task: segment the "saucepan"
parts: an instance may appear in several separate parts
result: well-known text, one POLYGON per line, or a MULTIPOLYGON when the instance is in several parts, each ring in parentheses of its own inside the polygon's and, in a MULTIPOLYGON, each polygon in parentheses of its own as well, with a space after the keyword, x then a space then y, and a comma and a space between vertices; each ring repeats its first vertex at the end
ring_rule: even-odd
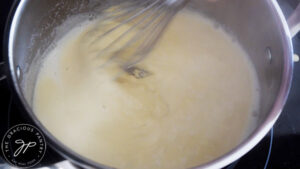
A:
MULTIPOLYGON (((248 54, 255 67, 261 88, 260 109, 256 114, 258 120, 251 134, 247 137, 236 147, 222 156, 205 164, 199 166, 196 168, 220 168, 225 166, 238 159, 254 147, 268 132, 272 127, 279 116, 284 106, 290 89, 293 69, 293 51, 291 38, 299 30, 300 14, 300 7, 298 7, 289 19, 289 26, 287 23, 278 4, 275 0, 221 0, 217 1, 199 0, 191 0, 187 5, 191 8, 214 20, 233 36, 234 36, 248 54)), ((4 42, 4 63, 0 63, 2 74, 1 79, 6 77, 10 83, 13 90, 22 106, 24 115, 39 128, 44 134, 49 145, 62 155, 73 163, 83 167, 106 168, 106 166, 87 159, 77 154, 57 140, 41 123, 32 110, 32 100, 36 76, 43 59, 42 54, 52 45, 56 38, 62 35, 74 25, 65 22, 71 17, 78 15, 82 16, 82 19, 93 19, 110 0, 22 0, 16 1, 11 11, 9 19, 7 23, 4 42), (65 30, 56 29, 64 24, 65 30)))

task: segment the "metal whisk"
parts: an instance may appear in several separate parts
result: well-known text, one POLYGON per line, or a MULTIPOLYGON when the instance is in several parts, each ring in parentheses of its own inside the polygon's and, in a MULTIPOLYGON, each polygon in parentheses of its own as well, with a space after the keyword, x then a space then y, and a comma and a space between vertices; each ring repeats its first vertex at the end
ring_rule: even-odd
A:
POLYGON ((98 29, 103 29, 103 33, 96 37, 92 44, 97 43, 102 40, 109 38, 111 41, 107 44, 98 52, 97 57, 101 57, 105 56, 106 60, 101 67, 112 61, 117 61, 122 67, 125 70, 129 73, 134 75, 139 74, 135 77, 142 78, 138 75, 146 75, 148 74, 141 69, 135 69, 134 65, 144 59, 154 46, 164 30, 173 17, 185 4, 188 0, 120 0, 110 5, 102 14, 102 18, 98 29))

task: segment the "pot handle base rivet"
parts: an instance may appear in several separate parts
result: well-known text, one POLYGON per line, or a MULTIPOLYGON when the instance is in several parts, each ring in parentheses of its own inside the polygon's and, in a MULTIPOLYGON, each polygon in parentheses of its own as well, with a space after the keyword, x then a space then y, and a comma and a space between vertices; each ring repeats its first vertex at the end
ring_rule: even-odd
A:
POLYGON ((293 61, 295 62, 299 62, 299 56, 296 54, 294 54, 293 57, 293 61))

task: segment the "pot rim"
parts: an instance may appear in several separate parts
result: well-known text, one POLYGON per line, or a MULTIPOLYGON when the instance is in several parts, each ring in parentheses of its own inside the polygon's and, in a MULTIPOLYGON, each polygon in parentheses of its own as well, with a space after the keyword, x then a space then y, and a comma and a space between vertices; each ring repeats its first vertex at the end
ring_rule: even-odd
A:
MULTIPOLYGON (((273 15, 275 16, 277 25, 279 26, 281 39, 283 48, 283 70, 281 83, 279 91, 275 101, 271 110, 264 122, 246 139, 231 151, 212 161, 195 167, 195 169, 206 168, 221 168, 233 162, 241 157, 253 148, 268 132, 272 127, 280 115, 288 96, 291 84, 293 72, 293 62, 292 58, 293 50, 290 32, 284 16, 276 0, 270 0, 266 2, 271 7, 273 15)), ((8 65, 9 72, 8 79, 12 83, 14 92, 18 95, 19 100, 23 103, 22 105, 24 109, 30 117, 34 124, 38 126, 44 133, 48 143, 64 157, 76 164, 86 167, 105 168, 112 168, 90 160, 78 154, 64 145, 53 136, 41 123, 33 112, 22 93, 18 82, 16 72, 14 67, 13 52, 13 44, 16 30, 15 29, 19 20, 27 0, 21 0, 19 3, 15 1, 9 14, 4 33, 4 50, 5 61, 8 65)))
POLYGON ((277 1, 275 0, 266 1, 270 7, 271 5, 273 15, 277 16, 276 17, 276 22, 279 26, 280 32, 280 37, 282 38, 283 54, 283 67, 282 78, 280 88, 278 94, 270 112, 264 122, 245 140, 231 151, 228 153, 213 161, 200 166, 194 169, 207 168, 221 168, 239 159, 248 152, 261 141, 264 136, 268 133, 273 126, 280 115, 285 104, 289 93, 292 81, 293 71, 293 50, 292 39, 288 25, 284 15, 277 1))

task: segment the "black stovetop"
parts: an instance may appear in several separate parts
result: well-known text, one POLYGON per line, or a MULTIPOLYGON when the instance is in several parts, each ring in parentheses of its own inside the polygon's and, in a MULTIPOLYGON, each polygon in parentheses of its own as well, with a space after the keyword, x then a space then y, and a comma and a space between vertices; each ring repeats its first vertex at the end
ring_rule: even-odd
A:
MULTIPOLYGON (((296 169, 300 168, 300 86, 300 62, 296 62, 294 66, 293 84, 286 104, 280 117, 269 134, 253 149, 240 159, 225 168, 230 169, 237 168, 248 169, 263 169, 267 163, 267 168, 286 169, 296 169)), ((9 86, 6 80, 0 81, 0 139, 8 129, 15 124, 26 123, 26 120, 20 115, 20 111, 11 94, 9 86)), ((0 3, 0 48, 2 52, 2 42, 5 22, 13 0, 2 0, 0 3)), ((64 159, 48 146, 46 155, 39 166, 47 165, 64 159)), ((289 16, 300 0, 278 0, 279 3, 286 17, 289 16)), ((300 54, 300 33, 293 39, 294 51, 296 54, 300 54)), ((4 162, 0 159, 0 168, 2 168, 4 162)), ((2 59, 2 55, 0 55, 0 63, 2 59)))

